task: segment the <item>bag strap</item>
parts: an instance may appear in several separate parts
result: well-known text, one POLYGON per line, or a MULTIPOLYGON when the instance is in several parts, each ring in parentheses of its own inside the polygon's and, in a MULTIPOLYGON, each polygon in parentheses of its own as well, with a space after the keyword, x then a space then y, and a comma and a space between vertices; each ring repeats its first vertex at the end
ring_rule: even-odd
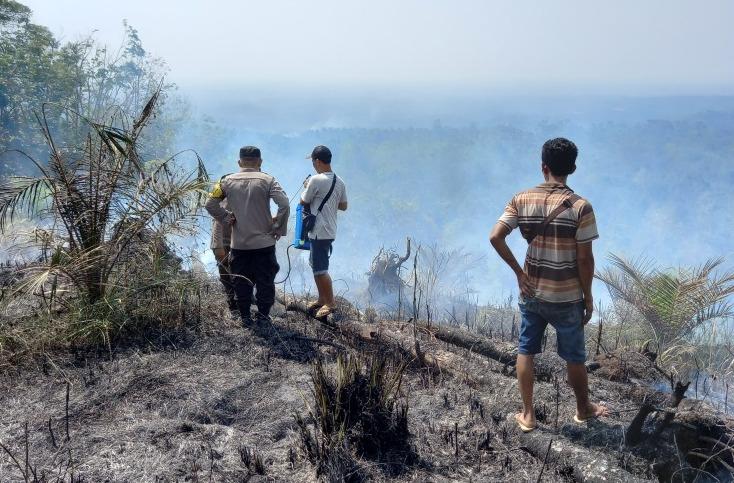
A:
POLYGON ((322 201, 318 209, 317 213, 320 213, 323 208, 328 200, 331 196, 334 190, 337 179, 337 177, 335 173, 333 179, 330 189, 322 201))
POLYGON ((580 199, 579 195, 573 194, 563 200, 562 203, 549 213, 540 225, 537 226, 535 232, 531 234, 529 239, 528 237, 528 244, 532 243, 535 238, 540 235, 544 235, 548 225, 559 215, 563 212, 572 207, 574 203, 580 199))

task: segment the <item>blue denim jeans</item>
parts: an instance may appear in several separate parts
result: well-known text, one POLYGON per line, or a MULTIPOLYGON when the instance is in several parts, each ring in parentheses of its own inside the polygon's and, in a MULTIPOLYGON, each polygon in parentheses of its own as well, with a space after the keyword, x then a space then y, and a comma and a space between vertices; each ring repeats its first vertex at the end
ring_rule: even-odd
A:
POLYGON ((520 301, 519 306, 522 318, 520 330, 518 353, 525 355, 533 355, 542 352, 542 341, 546 328, 549 323, 555 328, 557 336, 557 351, 560 357, 569 363, 584 363, 586 359, 583 319, 585 307, 584 302, 556 303, 545 302, 532 298, 520 301))

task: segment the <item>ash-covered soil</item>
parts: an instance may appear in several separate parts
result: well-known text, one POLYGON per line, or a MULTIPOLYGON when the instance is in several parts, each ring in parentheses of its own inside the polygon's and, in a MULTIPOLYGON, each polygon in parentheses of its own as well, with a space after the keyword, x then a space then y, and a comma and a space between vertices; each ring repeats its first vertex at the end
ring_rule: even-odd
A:
MULTIPOLYGON (((305 454, 294 415, 297 411, 307 419, 313 401, 311 379, 312 363, 319 357, 330 370, 339 352, 357 350, 337 333, 298 313, 284 313, 281 305, 272 325, 245 329, 229 318, 211 319, 163 344, 133 346, 112 356, 82 354, 50 355, 32 367, 25 366, 0 377, 0 439, 12 455, 0 450, 0 481, 24 481, 23 473, 42 481, 115 481, 318 481, 314 467, 305 454), (252 461, 261 456, 262 468, 252 461)), ((667 397, 638 384, 591 375, 592 399, 604 401, 616 412, 610 417, 580 425, 573 423, 574 405, 573 393, 566 383, 562 363, 553 353, 541 356, 545 362, 559 368, 554 379, 536 382, 536 411, 541 428, 526 436, 519 432, 511 417, 519 408, 519 398, 512 368, 438 341, 424 333, 418 334, 422 352, 435 355, 440 373, 412 362, 405 371, 402 392, 409 405, 408 422, 413 456, 401 464, 357 458, 358 474, 344 476, 377 481, 536 481, 542 471, 542 481, 573 481, 581 479, 615 481, 674 479, 670 474, 686 462, 680 448, 669 443, 673 435, 664 432, 653 441, 627 448, 623 434, 643 400, 663 406, 667 397)), ((369 327, 409 350, 413 332, 410 324, 384 321, 369 327)), ((691 417, 696 425, 704 412, 700 403, 683 401, 678 418, 691 417)), ((678 473, 688 481, 706 481, 706 474, 688 469, 678 473)), ((721 418, 711 416, 711 425, 721 425, 721 418)), ((726 472, 710 476, 726 481, 726 472)))

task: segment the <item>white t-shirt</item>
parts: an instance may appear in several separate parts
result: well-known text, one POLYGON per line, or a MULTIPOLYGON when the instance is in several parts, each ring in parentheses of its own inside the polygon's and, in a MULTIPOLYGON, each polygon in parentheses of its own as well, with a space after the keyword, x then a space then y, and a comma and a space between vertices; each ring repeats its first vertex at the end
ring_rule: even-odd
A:
POLYGON ((337 180, 332 194, 325 204, 321 212, 317 214, 319 206, 329 191, 335 175, 332 171, 312 176, 301 198, 304 203, 310 204, 311 212, 317 215, 314 228, 309 234, 310 239, 335 239, 337 230, 337 220, 338 204, 347 202, 346 186, 342 180, 337 175, 337 180))

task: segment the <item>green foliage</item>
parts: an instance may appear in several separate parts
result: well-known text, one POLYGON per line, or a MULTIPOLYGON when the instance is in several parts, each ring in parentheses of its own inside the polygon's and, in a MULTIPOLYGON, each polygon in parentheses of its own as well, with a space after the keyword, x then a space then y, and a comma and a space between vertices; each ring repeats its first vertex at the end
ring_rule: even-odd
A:
MULTIPOLYGON (((4 0, 0 2, 0 153, 17 149, 39 159, 46 156, 43 130, 38 129, 37 119, 42 111, 47 130, 73 144, 83 142, 86 131, 85 118, 109 122, 112 118, 120 122, 119 112, 138 112, 154 92, 161 91, 158 102, 160 107, 174 86, 170 84, 161 85, 165 64, 146 53, 136 30, 125 23, 125 41, 119 51, 111 52, 107 47, 98 45, 90 38, 61 45, 47 28, 30 22, 30 9, 18 3, 4 0), (69 117, 69 110, 77 114, 69 117)), ((155 135, 150 136, 149 145, 155 144, 156 152, 172 142, 174 134, 169 125, 170 117, 150 123, 155 135)), ((0 173, 33 174, 32 166, 19 153, 4 153, 0 173)))
POLYGON ((176 165, 176 158, 146 163, 138 152, 138 140, 153 112, 159 95, 155 94, 126 130, 90 121, 85 141, 81 146, 65 146, 58 143, 42 118, 41 126, 52 154, 47 166, 32 160, 42 175, 36 177, 12 178, 0 184, 0 231, 7 231, 9 223, 20 213, 33 218, 38 222, 37 238, 42 261, 28 268, 15 293, 38 294, 53 280, 55 285, 69 285, 89 303, 93 305, 104 298, 110 287, 117 287, 131 273, 130 268, 151 253, 166 253, 165 236, 191 233, 208 183, 208 176, 201 160, 196 156, 197 168, 188 174, 176 165))
POLYGON ((4 28, 8 28, 15 24, 26 23, 30 20, 31 10, 27 7, 13 0, 0 0, 0 24, 4 28))
POLYGON ((40 134, 32 121, 32 110, 40 106, 40 102, 55 102, 73 96, 73 82, 69 81, 76 75, 65 67, 60 60, 58 45, 52 34, 44 27, 30 23, 30 9, 13 1, 2 1, 0 5, 0 152, 13 148, 27 147, 43 143, 40 134))
POLYGON ((185 236, 194 233, 209 179, 201 158, 193 152, 194 170, 186 170, 178 163, 185 153, 168 156, 177 121, 161 109, 175 87, 162 81, 165 65, 147 53, 136 30, 124 22, 126 38, 119 51, 112 51, 90 39, 60 44, 45 27, 31 23, 31 9, 11 0, 0 0, 0 155, 0 234, 13 233, 16 245, 35 250, 33 262, 6 270, 1 303, 17 312, 22 324, 0 319, 0 351, 5 355, 36 351, 57 344, 105 345, 110 351, 112 342, 124 335, 164 327, 185 320, 186 306, 194 297, 199 301, 201 281, 182 273, 181 260, 166 243, 170 236, 185 236), (25 239, 13 228, 14 221, 29 217, 34 228, 25 239), (140 153, 143 144, 147 153, 166 154, 157 159, 149 159, 140 153))
POLYGON ((692 337, 697 329, 709 321, 731 317, 734 313, 731 297, 734 292, 734 272, 717 273, 716 269, 724 262, 721 258, 709 260, 697 267, 680 267, 674 270, 662 270, 645 261, 629 261, 615 255, 610 255, 611 266, 595 276, 606 284, 613 298, 634 307, 648 326, 659 347, 666 347, 671 343, 692 337))
MULTIPOLYGON (((156 338, 170 339, 178 332, 183 334, 185 328, 197 325, 202 319, 202 292, 209 281, 172 269, 152 275, 143 270, 135 270, 129 286, 115 287, 93 303, 77 298, 66 301, 64 311, 54 310, 39 311, 23 317, 0 317, 0 367, 17 362, 25 358, 59 349, 71 347, 97 350, 111 353, 127 341, 152 343, 156 338)), ((52 302, 51 293, 48 289, 42 298, 48 310, 52 302)), ((27 299, 17 299, 13 302, 27 302, 27 299)))

